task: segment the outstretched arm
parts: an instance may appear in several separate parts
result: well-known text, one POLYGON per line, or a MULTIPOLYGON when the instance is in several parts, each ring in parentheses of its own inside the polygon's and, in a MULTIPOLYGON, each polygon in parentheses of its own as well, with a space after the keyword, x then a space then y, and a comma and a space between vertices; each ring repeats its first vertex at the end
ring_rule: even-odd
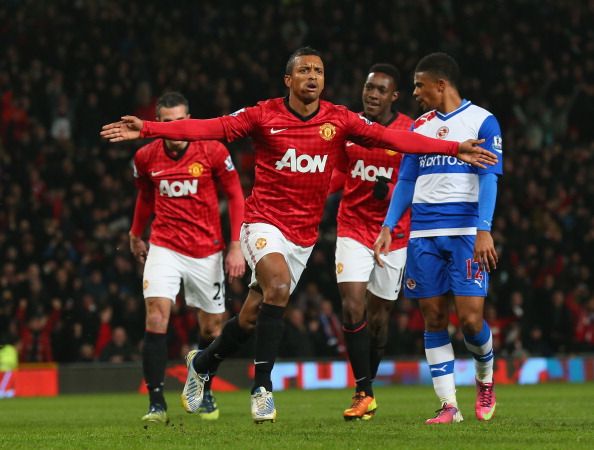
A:
POLYGON ((470 139, 460 143, 456 142, 430 138, 414 132, 389 129, 385 129, 383 135, 379 138, 385 142, 383 146, 388 147, 403 153, 443 154, 456 157, 461 160, 477 167, 484 168, 488 165, 493 165, 497 163, 497 156, 491 152, 480 147, 484 140, 470 139))
POLYGON ((161 122, 143 121, 134 116, 123 116, 121 121, 108 124, 103 126, 100 135, 111 142, 119 142, 133 139, 159 137, 167 139, 188 141, 203 140, 220 140, 226 138, 224 128, 220 118, 210 119, 188 119, 165 122, 161 122))
POLYGON ((485 165, 494 165, 497 161, 497 156, 487 150, 479 147, 483 140, 470 139, 461 143, 431 138, 408 131, 389 129, 348 111, 347 114, 348 138, 367 147, 389 148, 402 153, 425 154, 437 153, 456 157, 463 161, 484 169, 485 165))

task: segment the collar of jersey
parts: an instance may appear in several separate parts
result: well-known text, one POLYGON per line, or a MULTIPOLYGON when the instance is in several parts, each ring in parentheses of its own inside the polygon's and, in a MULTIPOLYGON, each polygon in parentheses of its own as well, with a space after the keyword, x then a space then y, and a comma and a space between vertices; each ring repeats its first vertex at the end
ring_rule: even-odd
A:
MULTIPOLYGON (((392 113, 393 115, 387 123, 383 124, 380 125, 384 125, 382 126, 387 127, 393 123, 395 122, 399 115, 398 111, 394 110, 392 110, 392 113)), ((364 111, 361 111, 359 114, 371 121, 371 119, 365 115, 364 111)))
POLYGON ((165 143, 165 140, 162 140, 163 150, 168 158, 175 161, 179 161, 184 157, 188 150, 190 145, 189 141, 188 144, 185 149, 181 152, 178 153, 176 157, 174 157, 168 149, 165 143))
POLYGON ((320 109, 320 105, 318 105, 318 108, 311 114, 307 116, 303 116, 298 113, 293 109, 290 107, 289 102, 289 98, 290 97, 286 96, 283 102, 287 110, 296 117, 302 121, 307 121, 317 115, 320 109))
POLYGON ((436 112, 437 117, 443 121, 445 121, 453 117, 469 107, 472 103, 468 100, 464 99, 462 99, 461 105, 455 110, 447 114, 443 114, 437 111, 436 112))

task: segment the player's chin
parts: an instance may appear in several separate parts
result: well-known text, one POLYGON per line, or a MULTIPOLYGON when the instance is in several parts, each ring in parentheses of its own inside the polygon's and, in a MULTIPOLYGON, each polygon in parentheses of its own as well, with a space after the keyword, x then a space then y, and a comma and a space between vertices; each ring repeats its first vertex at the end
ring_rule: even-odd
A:
POLYGON ((320 96, 321 92, 322 91, 315 89, 317 90, 306 89, 301 92, 301 100, 305 103, 309 103, 318 100, 320 96))

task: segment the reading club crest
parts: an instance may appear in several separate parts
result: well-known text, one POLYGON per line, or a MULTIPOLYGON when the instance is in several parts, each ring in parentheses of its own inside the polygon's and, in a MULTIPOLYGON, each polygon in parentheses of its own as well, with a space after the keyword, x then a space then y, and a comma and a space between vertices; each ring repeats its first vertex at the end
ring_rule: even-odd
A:
POLYGON ((436 137, 440 139, 444 139, 449 133, 449 128, 445 126, 443 126, 439 128, 436 133, 436 137))
POLYGON ((320 132, 319 130, 320 135, 323 139, 328 141, 332 140, 336 133, 336 129, 334 125, 329 123, 324 123, 324 124, 320 126, 320 132))
POLYGON ((204 169, 202 164, 195 162, 196 163, 192 163, 189 167, 188 170, 190 174, 191 175, 195 177, 200 177, 202 174, 204 169))
POLYGON ((413 290, 416 288, 416 282, 414 279, 408 278, 406 281, 406 285, 408 289, 413 290))

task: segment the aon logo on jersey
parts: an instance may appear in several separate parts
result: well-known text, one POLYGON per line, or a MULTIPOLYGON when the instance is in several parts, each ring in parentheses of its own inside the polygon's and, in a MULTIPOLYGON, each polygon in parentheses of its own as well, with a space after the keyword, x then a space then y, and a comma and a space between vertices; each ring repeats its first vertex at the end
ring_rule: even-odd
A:
POLYGON ((197 193, 198 184, 198 180, 192 180, 176 181, 170 182, 167 180, 161 180, 159 186, 160 196, 179 197, 191 195, 197 193))
POLYGON ((289 148, 281 160, 276 162, 275 166, 277 170, 281 170, 287 166, 291 172, 309 173, 320 172, 324 172, 328 155, 316 155, 312 156, 307 154, 297 156, 295 148, 289 148))
POLYGON ((378 167, 371 165, 365 166, 364 161, 362 160, 358 160, 355 165, 351 173, 352 178, 360 177, 362 180, 374 182, 377 176, 382 176, 391 179, 393 172, 393 168, 378 167))

